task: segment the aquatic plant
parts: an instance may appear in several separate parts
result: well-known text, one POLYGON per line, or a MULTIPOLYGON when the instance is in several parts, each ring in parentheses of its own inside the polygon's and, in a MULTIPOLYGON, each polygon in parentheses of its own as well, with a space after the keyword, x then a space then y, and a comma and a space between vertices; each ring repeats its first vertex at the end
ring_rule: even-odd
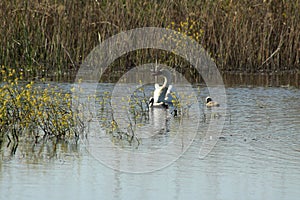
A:
POLYGON ((114 111, 111 99, 112 98, 111 93, 107 91, 100 93, 97 97, 97 104, 99 105, 98 114, 98 118, 102 127, 106 132, 106 134, 111 135, 112 141, 117 142, 122 142, 127 141, 130 146, 136 141, 138 146, 140 142, 139 138, 135 132, 137 126, 141 126, 149 121, 149 110, 148 99, 146 95, 143 87, 139 87, 132 95, 122 97, 120 102, 123 106, 121 108, 124 114, 124 120, 128 124, 119 124, 115 117, 115 109, 114 111))
POLYGON ((82 134, 85 127, 79 112, 72 108, 71 94, 62 91, 56 86, 52 86, 46 83, 37 84, 33 81, 23 81, 23 73, 18 73, 13 69, 3 66, 2 65, 0 75, 3 81, 0 87, 0 126, 1 140, 6 136, 9 141, 18 142, 23 138, 29 139, 37 143, 42 140, 54 138, 59 139, 66 139, 79 138, 80 134, 82 134))
MULTIPOLYGON (((140 79, 140 87, 136 88, 133 94, 122 94, 122 97, 118 96, 116 100, 112 101, 113 96, 111 91, 107 90, 96 95, 98 108, 97 113, 97 117, 103 130, 110 137, 112 142, 124 145, 137 146, 143 141, 139 134, 144 134, 138 131, 141 130, 147 130, 147 128, 151 122, 150 120, 149 99, 153 94, 153 90, 147 89, 147 85, 144 85, 140 79), (119 105, 115 107, 114 103, 119 105)), ((166 112, 170 113, 170 117, 177 122, 189 117, 189 111, 192 105, 198 105, 197 99, 191 94, 187 95, 187 92, 171 92, 172 98, 173 96, 172 104, 166 112)), ((163 119, 163 115, 161 120, 170 120, 168 119, 163 119)))
POLYGON ((174 108, 173 112, 175 111, 175 113, 172 113, 176 117, 181 117, 189 115, 189 111, 192 105, 196 105, 199 103, 192 100, 194 96, 192 95, 194 94, 187 95, 186 93, 182 92, 174 93, 176 92, 171 92, 171 95, 173 99, 172 102, 174 108))

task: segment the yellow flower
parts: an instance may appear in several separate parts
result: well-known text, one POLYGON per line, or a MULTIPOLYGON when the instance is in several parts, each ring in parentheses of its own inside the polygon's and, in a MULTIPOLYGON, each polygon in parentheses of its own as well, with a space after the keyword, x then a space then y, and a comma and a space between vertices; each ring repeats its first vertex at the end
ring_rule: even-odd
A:
POLYGON ((26 86, 27 89, 30 89, 32 86, 29 82, 26 86))

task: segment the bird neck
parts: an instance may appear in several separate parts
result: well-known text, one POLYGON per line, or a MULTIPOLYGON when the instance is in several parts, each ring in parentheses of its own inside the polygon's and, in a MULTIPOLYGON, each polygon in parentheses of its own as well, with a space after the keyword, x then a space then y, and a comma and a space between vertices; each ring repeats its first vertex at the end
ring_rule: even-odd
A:
POLYGON ((170 85, 171 81, 171 76, 168 74, 164 76, 164 82, 163 87, 168 87, 170 85))

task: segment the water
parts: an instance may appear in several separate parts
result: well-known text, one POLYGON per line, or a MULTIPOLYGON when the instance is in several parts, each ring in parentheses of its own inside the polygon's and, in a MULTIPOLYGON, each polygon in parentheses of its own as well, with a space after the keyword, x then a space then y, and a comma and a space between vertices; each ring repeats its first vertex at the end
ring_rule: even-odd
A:
MULTIPOLYGON (((1 151, 0 178, 0 199, 151 199, 273 199, 298 199, 300 194, 300 90, 292 88, 268 87, 232 87, 226 89, 228 103, 225 124, 220 138, 217 144, 204 159, 198 159, 199 151, 203 141, 203 135, 209 122, 200 117, 200 128, 191 145, 186 150, 181 157, 165 168, 153 172, 137 174, 122 172, 110 168, 100 162, 95 154, 91 154, 83 143, 75 144, 58 144, 54 152, 52 143, 45 146, 19 145, 15 155, 10 155, 10 149, 3 145, 1 151)), ((178 141, 173 138, 185 138, 183 134, 172 134, 172 127, 170 124, 170 132, 162 135, 148 143, 144 141, 139 147, 128 150, 132 152, 145 151, 150 146, 169 144, 170 141, 178 141)), ((123 162, 132 167, 137 164, 134 159, 120 157, 114 161, 121 167, 123 162)), ((152 157, 153 162, 166 162, 161 157, 152 157)), ((200 99, 204 99, 207 92, 203 87, 200 99)), ((207 115, 212 112, 203 108, 207 115)), ((145 167, 153 163, 144 163, 145 167)), ((187 127, 189 122, 185 121, 187 127)), ((183 144, 188 144, 189 140, 183 144)), ((140 158, 141 163, 144 158, 140 158)))

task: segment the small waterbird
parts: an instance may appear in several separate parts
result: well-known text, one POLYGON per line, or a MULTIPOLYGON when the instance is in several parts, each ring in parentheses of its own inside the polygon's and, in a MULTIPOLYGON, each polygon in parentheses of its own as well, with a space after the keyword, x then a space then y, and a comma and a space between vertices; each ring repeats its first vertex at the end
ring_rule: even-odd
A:
POLYGON ((212 98, 208 96, 207 98, 206 96, 206 106, 209 107, 218 107, 221 105, 217 102, 212 100, 212 98))

